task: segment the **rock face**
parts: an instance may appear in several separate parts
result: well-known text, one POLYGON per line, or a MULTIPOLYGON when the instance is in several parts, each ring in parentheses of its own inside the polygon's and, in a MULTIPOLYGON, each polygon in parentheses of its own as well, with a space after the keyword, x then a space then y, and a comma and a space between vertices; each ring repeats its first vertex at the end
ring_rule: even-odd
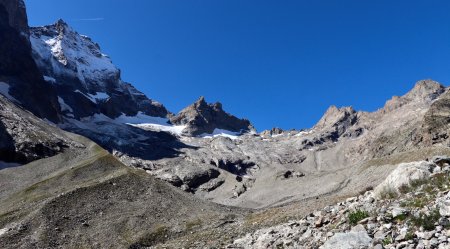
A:
POLYGON ((2 85, 2 93, 11 97, 18 103, 38 116, 56 122, 61 119, 58 113, 59 107, 55 91, 48 83, 44 81, 41 73, 38 69, 31 55, 31 50, 28 38, 28 31, 27 20, 23 3, 24 2, 17 0, 0 1, 0 81, 2 85))
POLYGON ((28 21, 25 4, 24 4, 23 0, 0 0, 0 5, 4 6, 8 14, 9 26, 26 35, 29 34, 28 25, 28 21))
POLYGON ((39 159, 53 156, 72 146, 78 146, 66 136, 57 128, 50 126, 30 113, 17 107, 7 99, 0 95, 0 161, 8 163, 13 163, 24 164, 39 159))
POLYGON ((424 134, 424 141, 429 145, 444 143, 445 145, 449 145, 447 141, 449 137, 450 131, 450 92, 448 91, 444 94, 432 104, 430 108, 425 115, 424 119, 424 123, 422 127, 424 134))
POLYGON ((60 20, 54 24, 42 27, 31 28, 31 42, 33 49, 33 57, 47 81, 51 83, 57 92, 62 112, 66 117, 78 119, 96 114, 103 114, 114 119, 120 115, 135 116, 140 112, 150 116, 159 117, 166 117, 169 113, 161 104, 148 98, 128 83, 122 81, 120 77, 120 70, 113 65, 109 57, 101 52, 98 44, 94 42, 88 37, 79 34, 70 27, 64 21, 60 20))
POLYGON ((195 103, 181 111, 175 116, 170 119, 172 123, 179 125, 184 125, 188 126, 184 129, 183 133, 187 135, 194 136, 205 134, 213 134, 215 129, 221 129, 233 132, 242 133, 252 131, 253 127, 249 121, 245 119, 240 119, 225 112, 222 108, 222 103, 207 104, 204 97, 200 97, 195 103))

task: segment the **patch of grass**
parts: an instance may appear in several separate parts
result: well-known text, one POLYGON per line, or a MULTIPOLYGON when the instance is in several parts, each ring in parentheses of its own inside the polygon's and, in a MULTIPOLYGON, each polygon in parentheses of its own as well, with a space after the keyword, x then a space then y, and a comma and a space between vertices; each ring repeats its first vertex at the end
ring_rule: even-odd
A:
POLYGON ((202 221, 201 219, 195 219, 197 220, 189 221, 186 223, 186 230, 189 231, 193 230, 193 229, 201 226, 203 222, 202 221))
POLYGON ((395 190, 388 188, 385 189, 384 188, 380 194, 380 197, 383 199, 394 199, 398 197, 398 193, 395 190))
POLYGON ((425 195, 420 195, 422 196, 416 196, 411 199, 405 201, 400 204, 402 207, 421 208, 422 208, 428 204, 431 200, 430 198, 425 195))
POLYGON ((413 240, 414 238, 414 233, 409 231, 409 233, 408 231, 405 237, 405 240, 413 240))
POLYGON ((144 236, 139 239, 136 243, 132 244, 129 248, 136 248, 149 247, 157 244, 162 242, 166 240, 169 234, 169 229, 167 226, 163 225, 157 225, 153 231, 144 235, 144 236))
POLYGON ((394 216, 394 220, 398 223, 400 223, 404 221, 408 218, 408 215, 406 214, 401 214, 399 215, 395 217, 394 216))
POLYGON ((435 209, 431 211, 429 215, 423 214, 425 213, 420 213, 419 217, 411 216, 411 218, 410 220, 413 225, 417 227, 423 227, 425 230, 430 231, 434 229, 435 225, 434 225, 439 219, 441 217, 438 210, 436 209, 435 209))
POLYGON ((356 211, 349 213, 348 218, 350 224, 355 225, 360 221, 368 217, 369 217, 369 213, 365 211, 361 210, 356 210, 356 211))
POLYGON ((392 237, 389 236, 385 238, 385 240, 384 238, 382 242, 383 246, 385 246, 391 244, 393 242, 392 237))

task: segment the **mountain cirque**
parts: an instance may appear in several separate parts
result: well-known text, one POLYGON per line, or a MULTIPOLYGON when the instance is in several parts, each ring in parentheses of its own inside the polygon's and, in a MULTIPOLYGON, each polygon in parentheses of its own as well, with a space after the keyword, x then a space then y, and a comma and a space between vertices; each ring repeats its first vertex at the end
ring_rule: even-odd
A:
MULTIPOLYGON (((450 90, 433 80, 421 80, 406 94, 387 101, 384 107, 374 112, 362 112, 349 107, 330 107, 312 129, 284 131, 278 128, 257 133, 250 122, 225 112, 221 103, 210 104, 202 97, 175 115, 120 78, 120 71, 93 40, 78 33, 62 20, 44 27, 28 27, 25 6, 22 1, 0 1, 0 138, 0 248, 120 248, 169 247, 209 248, 222 247, 238 248, 319 247, 330 248, 339 240, 356 241, 364 247, 399 248, 423 245, 419 248, 445 248, 443 218, 447 219, 446 206, 437 223, 429 226, 438 236, 424 235, 419 227, 406 239, 402 225, 413 231, 410 223, 396 223, 385 217, 401 201, 372 200, 387 179, 415 189, 400 195, 404 202, 415 202, 415 193, 434 187, 437 194, 428 197, 422 208, 435 209, 448 202, 445 191, 448 178, 445 155, 449 155, 450 90), (349 222, 349 214, 356 210, 366 213, 365 206, 371 213, 368 222, 357 226, 349 222), (420 178, 404 181, 396 174, 406 167, 420 178), (433 163, 432 172, 419 171, 433 156, 444 156, 433 163), (445 183, 436 187, 424 179, 430 176, 445 183), (317 220, 342 220, 334 228, 317 220), (378 235, 390 232, 391 243, 381 241, 378 235)), ((410 208, 407 214, 428 215, 432 213, 410 208)), ((414 222, 414 215, 405 217, 408 222, 414 222)))

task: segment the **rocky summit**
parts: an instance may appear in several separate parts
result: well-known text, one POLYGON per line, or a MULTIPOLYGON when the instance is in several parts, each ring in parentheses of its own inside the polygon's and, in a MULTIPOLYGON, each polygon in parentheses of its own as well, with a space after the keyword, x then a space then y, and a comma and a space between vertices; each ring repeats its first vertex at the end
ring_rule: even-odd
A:
POLYGON ((289 130, 276 128, 258 133, 250 121, 226 112, 226 103, 208 103, 204 97, 175 114, 122 79, 121 72, 93 39, 80 34, 63 20, 41 27, 28 27, 25 3, 21 0, 0 0, 0 248, 333 248, 450 248, 450 89, 433 80, 420 80, 405 94, 393 97, 376 111, 367 112, 348 107, 331 106, 313 127, 289 130))

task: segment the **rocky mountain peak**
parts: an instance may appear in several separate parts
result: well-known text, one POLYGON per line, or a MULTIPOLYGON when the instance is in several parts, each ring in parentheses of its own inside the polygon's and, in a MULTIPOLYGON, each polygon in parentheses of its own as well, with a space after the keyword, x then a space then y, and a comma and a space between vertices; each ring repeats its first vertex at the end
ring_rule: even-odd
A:
POLYGON ((193 104, 196 109, 205 108, 207 108, 208 105, 206 101, 204 96, 200 96, 197 101, 193 104))
POLYGON ((417 103, 424 102, 429 103, 434 100, 438 98, 440 95, 444 93, 446 88, 438 82, 431 80, 422 80, 417 82, 413 88, 407 93, 401 97, 397 96, 392 97, 391 99, 387 101, 385 105, 381 110, 382 113, 390 112, 399 108, 409 103, 417 103))
POLYGON ((221 103, 217 102, 218 103, 208 104, 202 95, 196 102, 182 110, 175 116, 171 118, 171 122, 174 124, 187 126, 183 132, 187 135, 195 136, 203 134, 210 134, 214 133, 215 129, 221 129, 233 132, 237 132, 239 133, 253 130, 253 127, 249 121, 245 119, 240 119, 224 111, 221 103))
MULTIPOLYGON (((114 66, 110 58, 101 52, 98 44, 94 42, 88 37, 80 34, 73 29, 64 21, 60 19, 54 24, 42 27, 37 27, 31 28, 31 42, 33 47, 35 60, 37 61, 41 68, 45 69, 47 75, 54 73, 56 78, 61 77, 78 79, 80 86, 77 87, 92 91, 102 90, 98 88, 104 88, 106 84, 115 84, 120 77, 120 70, 114 66), (48 65, 52 65, 50 69, 48 65)), ((67 79, 60 81, 67 82, 67 79)))
POLYGON ((149 99, 130 84, 122 81, 120 71, 112 62, 109 56, 102 52, 99 45, 90 38, 80 34, 68 25, 64 20, 60 19, 53 24, 41 27, 32 27, 30 38, 33 51, 33 58, 47 81, 51 83, 57 90, 62 111, 66 117, 79 119, 97 114, 103 114, 114 119, 121 115, 134 116, 141 112, 148 115, 158 117, 165 117, 169 113, 161 104, 149 99))
POLYGON ((315 126, 314 128, 317 129, 321 129, 334 126, 338 123, 342 122, 348 118, 356 115, 356 111, 351 107, 346 107, 338 108, 334 105, 329 107, 323 116, 315 126))
POLYGON ((428 80, 422 80, 417 82, 411 91, 408 92, 404 97, 411 99, 427 100, 428 101, 433 100, 436 98, 445 91, 445 87, 439 83, 435 81, 427 79, 428 80))

